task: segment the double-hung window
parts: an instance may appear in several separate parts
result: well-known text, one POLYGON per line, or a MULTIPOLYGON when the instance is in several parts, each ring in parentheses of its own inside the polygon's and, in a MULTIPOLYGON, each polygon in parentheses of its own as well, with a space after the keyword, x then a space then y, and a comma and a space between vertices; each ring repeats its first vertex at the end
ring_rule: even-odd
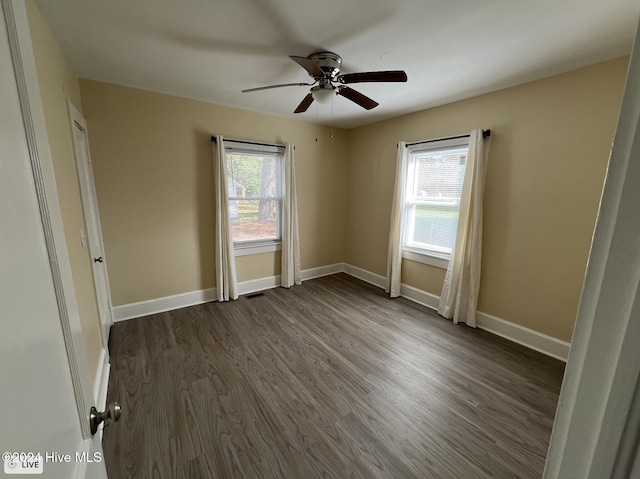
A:
POLYGON ((402 230, 403 257, 446 268, 455 241, 461 195, 465 171, 469 141, 468 136, 463 138, 429 141, 408 146, 408 157, 405 174, 405 193, 403 213, 402 230))
POLYGON ((277 146, 257 145, 225 140, 225 149, 231 228, 235 255, 252 254, 280 250, 281 238, 281 219, 283 195, 283 149, 277 146))

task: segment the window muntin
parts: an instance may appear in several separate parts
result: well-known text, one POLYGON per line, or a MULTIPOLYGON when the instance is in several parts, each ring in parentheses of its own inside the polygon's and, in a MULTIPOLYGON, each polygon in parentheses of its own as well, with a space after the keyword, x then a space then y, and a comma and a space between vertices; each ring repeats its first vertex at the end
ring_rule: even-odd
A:
POLYGON ((449 259, 455 240, 462 187, 464 178, 468 148, 468 139, 464 139, 436 141, 410 147, 406 175, 406 183, 404 211, 403 248, 409 251, 449 259))
POLYGON ((277 243, 281 241, 282 175, 282 154, 278 151, 260 151, 256 149, 234 148, 226 148, 227 184, 229 197, 230 219, 234 247, 245 247, 277 243))

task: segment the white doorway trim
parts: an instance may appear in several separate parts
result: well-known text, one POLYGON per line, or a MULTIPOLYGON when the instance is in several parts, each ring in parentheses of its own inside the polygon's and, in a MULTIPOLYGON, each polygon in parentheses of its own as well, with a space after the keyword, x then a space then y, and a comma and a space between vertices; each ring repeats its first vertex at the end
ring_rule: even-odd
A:
POLYGON ((566 478, 597 479, 630 477, 640 438, 640 187, 640 56, 640 43, 636 35, 617 129, 609 163, 591 248, 576 324, 549 448, 544 479, 566 478))
POLYGON ((89 427, 89 410, 94 402, 72 276, 67 250, 53 168, 37 79, 26 9, 23 2, 9 1, 3 0, 2 4, 7 25, 10 48, 14 65, 25 130, 45 237, 67 355, 70 368, 82 434, 84 439, 91 438, 89 427))
MULTIPOLYGON (((29 24, 25 2, 21 0, 1 0, 2 20, 6 28, 10 60, 6 58, 6 63, 13 63, 13 75, 16 88, 13 92, 7 92, 8 99, 19 103, 26 153, 24 158, 7 158, 6 161, 23 161, 29 165, 33 181, 33 193, 40 219, 43 246, 46 251, 40 251, 48 263, 51 280, 52 305, 56 312, 55 316, 60 322, 60 334, 57 338, 60 353, 65 354, 70 380, 65 387, 65 391, 43 390, 44 394, 50 392, 52 410, 48 410, 46 397, 35 398, 31 397, 21 403, 25 409, 11 412, 30 416, 20 424, 33 428, 34 418, 45 417, 41 414, 35 414, 28 402, 37 399, 44 405, 46 414, 61 414, 65 421, 78 419, 77 428, 71 424, 65 429, 50 429, 47 421, 40 421, 28 442, 37 447, 54 439, 63 448, 73 447, 72 442, 77 445, 75 452, 91 458, 104 457, 99 435, 91 436, 89 425, 90 407, 95 404, 87 361, 83 336, 67 248, 49 144, 40 94, 29 24), (75 405, 69 406, 67 414, 62 414, 60 400, 64 400, 64 396, 75 399, 75 405)), ((75 478, 107 479, 107 475, 104 460, 88 462, 75 462, 75 478)), ((39 357, 40 350, 34 350, 32 356, 34 362, 51 359, 50 353, 39 357)), ((34 327, 52 325, 46 322, 44 317, 34 318, 34 327)), ((56 339, 51 336, 44 349, 50 346, 55 349, 56 339)), ((15 430, 16 437, 24 436, 24 431, 15 430)), ((18 393, 19 389, 6 391, 7 395, 18 393)), ((61 477, 52 468, 51 477, 61 477)), ((64 468, 68 471, 74 467, 68 463, 64 468)), ((35 297, 32 302, 38 303, 41 298, 35 297)), ((42 369, 42 375, 46 374, 46 365, 42 369)), ((32 380, 37 381, 39 376, 33 375, 32 380)))

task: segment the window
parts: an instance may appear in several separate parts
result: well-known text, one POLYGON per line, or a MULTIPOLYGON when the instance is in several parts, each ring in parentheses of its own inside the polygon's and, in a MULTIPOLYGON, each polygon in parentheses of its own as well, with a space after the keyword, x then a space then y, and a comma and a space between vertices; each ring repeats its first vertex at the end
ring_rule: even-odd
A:
POLYGON ((450 257, 455 240, 462 187, 464 178, 468 148, 468 137, 451 140, 439 140, 408 146, 409 151, 406 174, 406 182, 403 225, 403 257, 446 267, 446 262, 450 257), (424 255, 440 259, 435 261, 425 260, 424 255))
POLYGON ((225 140, 227 179, 232 237, 236 254, 242 255, 242 249, 248 254, 277 250, 276 245, 281 242, 282 175, 282 150, 276 147, 248 144, 225 140))

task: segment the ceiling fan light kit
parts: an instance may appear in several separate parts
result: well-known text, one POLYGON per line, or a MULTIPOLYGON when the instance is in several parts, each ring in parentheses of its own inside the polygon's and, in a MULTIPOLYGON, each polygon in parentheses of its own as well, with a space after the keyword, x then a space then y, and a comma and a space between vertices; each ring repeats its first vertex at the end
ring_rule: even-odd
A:
POLYGON ((332 87, 324 87, 316 86, 311 89, 311 94, 314 100, 320 104, 326 104, 330 103, 333 98, 336 94, 336 90, 332 87))
POLYGON ((352 73, 340 74, 342 58, 333 52, 317 52, 306 57, 290 56, 290 58, 303 67, 314 80, 314 83, 291 83, 272 85, 242 90, 245 93, 291 86, 311 86, 310 91, 293 113, 305 112, 314 100, 320 104, 329 104, 335 95, 340 95, 368 110, 377 107, 378 103, 346 85, 355 83, 388 82, 407 82, 407 74, 401 70, 352 73))

